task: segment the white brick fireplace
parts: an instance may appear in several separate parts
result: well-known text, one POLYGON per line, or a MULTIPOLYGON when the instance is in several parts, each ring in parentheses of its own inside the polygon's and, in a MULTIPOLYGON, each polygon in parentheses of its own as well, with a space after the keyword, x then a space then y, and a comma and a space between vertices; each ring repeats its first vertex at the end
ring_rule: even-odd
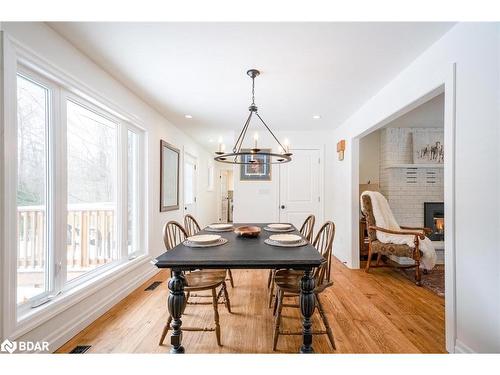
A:
MULTIPOLYGON (((412 134, 416 131, 437 131, 433 128, 387 128, 380 131, 380 146, 379 183, 382 194, 386 197, 398 223, 405 226, 424 226, 424 202, 444 202, 444 186, 443 165, 431 165, 413 164, 413 155, 412 134)), ((442 243, 434 243, 437 249, 442 248, 442 243)), ((442 254, 438 253, 440 259, 442 254)))

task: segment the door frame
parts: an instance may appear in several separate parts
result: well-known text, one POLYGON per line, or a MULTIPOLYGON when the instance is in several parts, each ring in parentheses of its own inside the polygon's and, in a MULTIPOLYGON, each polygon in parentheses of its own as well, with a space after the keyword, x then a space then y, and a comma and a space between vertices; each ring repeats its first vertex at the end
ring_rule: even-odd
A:
MULTIPOLYGON (((290 152, 294 153, 294 150, 318 150, 319 152, 321 163, 320 161, 319 174, 319 183, 320 203, 319 208, 320 207, 319 217, 316 218, 316 223, 323 223, 325 219, 325 182, 324 178, 325 170, 325 146, 321 144, 322 145, 301 145, 299 144, 290 149, 290 152)), ((279 175, 277 187, 278 189, 278 200, 277 205, 278 215, 278 219, 280 219, 281 209, 280 210, 281 200, 281 178, 282 176, 281 165, 279 165, 278 172, 279 175)), ((292 156, 292 163, 293 161, 293 154, 292 156)))
POLYGON ((352 268, 359 268, 360 264, 359 257, 359 221, 360 217, 359 200, 359 140, 368 134, 379 129, 398 117, 408 112, 441 93, 445 94, 444 113, 444 141, 446 149, 446 154, 444 162, 444 198, 446 223, 444 256, 445 260, 445 330, 446 348, 448 352, 454 353, 457 347, 456 324, 456 267, 455 244, 456 240, 455 223, 455 171, 456 147, 455 143, 456 125, 456 74, 457 70, 456 63, 452 63, 445 71, 441 80, 431 89, 422 95, 409 99, 407 104, 389 116, 374 124, 370 128, 355 136, 351 140, 352 145, 351 170, 351 236, 351 262, 352 268))
POLYGON ((182 175, 182 187, 183 185, 182 194, 182 201, 183 205, 182 206, 183 216, 187 215, 186 214, 186 204, 185 199, 186 201, 185 190, 186 186, 185 185, 185 169, 186 159, 190 159, 194 161, 195 168, 194 185, 194 194, 195 212, 191 214, 196 217, 197 211, 198 187, 198 157, 195 155, 184 150, 183 152, 182 165, 183 174, 182 175))

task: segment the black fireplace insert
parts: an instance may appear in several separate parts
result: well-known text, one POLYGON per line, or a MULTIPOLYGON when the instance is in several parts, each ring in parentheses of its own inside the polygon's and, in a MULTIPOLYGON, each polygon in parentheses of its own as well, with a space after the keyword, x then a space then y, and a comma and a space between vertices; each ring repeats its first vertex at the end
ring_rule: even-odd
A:
POLYGON ((424 202, 424 226, 431 229, 432 233, 428 237, 433 241, 444 241, 445 226, 444 219, 444 202, 424 202))

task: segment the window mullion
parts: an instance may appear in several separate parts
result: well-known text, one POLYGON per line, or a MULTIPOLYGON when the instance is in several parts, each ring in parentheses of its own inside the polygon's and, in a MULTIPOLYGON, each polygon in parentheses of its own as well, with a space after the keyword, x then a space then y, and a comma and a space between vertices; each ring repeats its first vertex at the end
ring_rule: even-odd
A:
POLYGON ((54 165, 53 173, 54 193, 53 197, 54 217, 54 240, 53 244, 54 254, 54 290, 56 293, 62 290, 66 282, 67 268, 67 159, 67 122, 65 92, 61 89, 55 90, 53 131, 54 135, 54 142, 52 143, 54 159, 52 165, 54 165))
POLYGON ((119 126, 118 153, 117 158, 118 161, 117 165, 118 169, 117 179, 119 183, 117 185, 117 213, 119 220, 116 221, 120 224, 120 228, 118 228, 119 237, 120 241, 118 250, 121 259, 128 259, 128 202, 127 198, 128 188, 127 170, 128 164, 128 148, 127 125, 120 121, 119 126))

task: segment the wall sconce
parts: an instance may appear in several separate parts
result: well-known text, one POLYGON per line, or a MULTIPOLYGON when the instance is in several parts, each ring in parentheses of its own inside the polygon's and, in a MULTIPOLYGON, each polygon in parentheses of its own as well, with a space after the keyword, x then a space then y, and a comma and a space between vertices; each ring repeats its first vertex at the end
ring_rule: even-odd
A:
POLYGON ((340 140, 337 144, 338 160, 341 161, 344 159, 345 144, 345 140, 340 140))

